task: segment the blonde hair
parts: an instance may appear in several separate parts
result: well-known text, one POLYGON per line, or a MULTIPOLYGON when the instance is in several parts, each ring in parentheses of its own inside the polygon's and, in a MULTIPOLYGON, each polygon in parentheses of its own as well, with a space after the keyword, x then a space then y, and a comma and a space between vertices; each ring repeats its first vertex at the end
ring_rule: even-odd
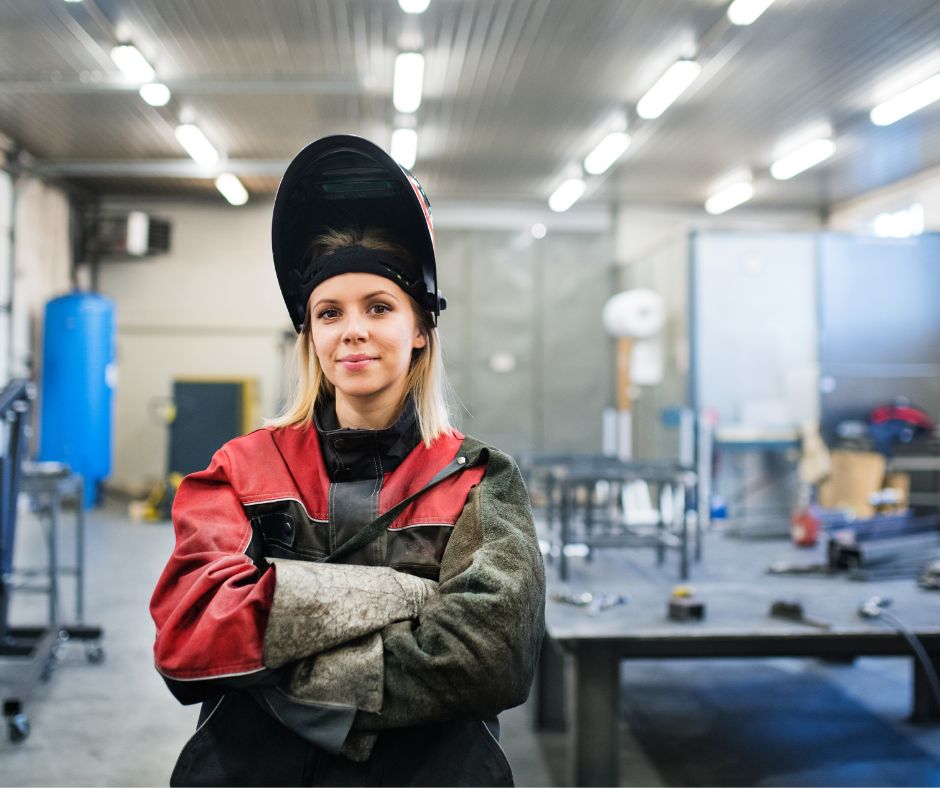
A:
MULTIPOLYGON (((419 330, 426 339, 426 346, 414 354, 407 376, 406 391, 413 398, 419 430, 424 443, 428 447, 438 436, 453 432, 446 393, 447 385, 439 336, 431 314, 422 308, 409 296, 419 330)), ((278 428, 291 426, 308 427, 313 423, 314 407, 318 401, 335 398, 335 387, 324 375, 315 351, 308 305, 304 325, 295 343, 289 362, 288 373, 291 386, 286 404, 277 417, 263 420, 265 425, 278 428)), ((414 260, 409 251, 381 231, 369 229, 332 230, 314 239, 310 246, 310 260, 346 247, 359 245, 372 250, 386 252, 400 258, 414 260)))

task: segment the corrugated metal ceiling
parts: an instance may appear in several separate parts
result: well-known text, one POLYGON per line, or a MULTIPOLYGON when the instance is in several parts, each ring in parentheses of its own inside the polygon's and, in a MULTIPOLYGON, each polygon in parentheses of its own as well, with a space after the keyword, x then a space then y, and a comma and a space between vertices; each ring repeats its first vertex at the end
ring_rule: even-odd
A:
POLYGON ((724 23, 727 0, 435 0, 424 15, 409 16, 392 0, 99 0, 70 4, 57 0, 0 0, 0 131, 36 158, 43 169, 95 193, 206 194, 212 182, 200 180, 173 137, 177 120, 196 121, 253 193, 271 193, 289 157, 311 139, 333 131, 360 133, 386 145, 396 116, 391 100, 393 60, 400 49, 417 48, 426 53, 425 97, 415 117, 419 133, 417 173, 433 198, 544 200, 569 167, 588 153, 607 117, 620 108, 628 110, 674 58, 698 50, 704 73, 683 98, 655 122, 635 121, 635 145, 608 176, 591 184, 588 199, 649 203, 699 204, 715 181, 732 169, 750 166, 758 175, 755 205, 820 207, 940 163, 940 107, 929 108, 890 128, 875 128, 866 114, 888 84, 940 71, 940 4, 934 0, 779 0, 751 27, 735 28, 724 23), (783 184, 765 175, 775 149, 788 136, 822 121, 832 126, 841 150, 828 164, 783 184), (118 39, 134 41, 174 92, 168 108, 151 109, 121 79, 107 52, 118 39))

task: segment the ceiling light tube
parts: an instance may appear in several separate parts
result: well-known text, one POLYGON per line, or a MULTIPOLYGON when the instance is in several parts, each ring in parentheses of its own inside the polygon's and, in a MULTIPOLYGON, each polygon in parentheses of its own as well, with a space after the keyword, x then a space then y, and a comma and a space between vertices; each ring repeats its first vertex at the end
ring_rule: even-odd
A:
POLYGON ((906 90, 893 98, 878 105, 871 110, 870 117, 873 123, 880 126, 890 125, 908 115, 940 99, 940 74, 937 74, 925 81, 906 90))
POLYGON ((399 0, 399 7, 405 12, 411 14, 421 14, 427 9, 430 3, 430 0, 399 0))
POLYGON ((772 4, 773 0, 734 0, 727 10, 727 15, 732 24, 743 26, 749 25, 755 21, 772 4))
POLYGON ((422 96, 424 65, 424 58, 421 53, 411 52, 398 54, 395 60, 394 71, 393 102, 397 111, 404 113, 411 113, 416 111, 420 105, 422 96))
POLYGON ((234 174, 228 173, 222 173, 215 180, 215 185, 218 190, 229 203, 234 206, 240 206, 245 204, 248 200, 249 196, 247 191, 241 182, 234 174))
POLYGON ((153 82, 155 75, 155 71, 136 47, 132 45, 127 44, 113 47, 110 54, 113 61, 127 78, 136 82, 144 83, 153 82))
POLYGON ((566 180, 553 192, 548 201, 550 209, 556 212, 563 212, 567 210, 582 196, 586 188, 584 180, 580 178, 572 178, 566 180))
POLYGON ((177 139, 191 157, 198 163, 202 165, 210 165, 216 163, 219 157, 218 153, 199 128, 192 124, 181 124, 176 127, 175 134, 177 139))
POLYGON ((743 181, 725 187, 708 198, 705 203, 705 209, 709 214, 716 215, 721 214, 751 199, 754 193, 753 183, 747 181, 743 181))
POLYGON ((819 139, 809 143, 798 149, 782 157, 773 163, 770 168, 771 175, 777 180, 786 180, 818 164, 832 156, 835 151, 835 143, 830 139, 819 139))
POLYGON ((408 128, 398 128, 393 131, 391 141, 391 156, 396 162, 407 169, 412 169, 416 160, 417 144, 417 134, 416 130, 408 128))
POLYGON ((158 107, 164 106, 168 103, 171 96, 171 92, 167 86, 161 83, 148 83, 141 86, 139 94, 144 101, 151 106, 158 107))
POLYGON ((630 143, 630 136, 623 132, 614 132, 609 134, 592 150, 584 160, 584 169, 591 174, 601 174, 611 167, 627 149, 630 143))
POLYGON ((639 101, 636 108, 639 116, 646 119, 654 119, 658 117, 684 92, 700 73, 701 67, 697 62, 690 60, 678 60, 670 67, 639 101))

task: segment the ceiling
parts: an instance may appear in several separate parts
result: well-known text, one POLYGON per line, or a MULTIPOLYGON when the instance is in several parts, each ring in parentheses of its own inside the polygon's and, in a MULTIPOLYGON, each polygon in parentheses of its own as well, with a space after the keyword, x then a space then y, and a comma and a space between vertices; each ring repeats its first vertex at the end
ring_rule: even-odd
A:
POLYGON ((359 133, 387 146, 396 115, 391 99, 393 60, 400 50, 418 48, 426 55, 424 98, 415 116, 420 141, 415 172, 433 199, 543 201, 603 135, 611 115, 625 111, 634 144, 609 173, 590 179, 585 200, 657 205, 699 205, 725 175, 744 166, 755 174, 754 206, 819 209, 940 164, 940 102, 888 127, 875 127, 867 118, 873 104, 940 70, 940 2, 929 0, 778 0, 750 27, 734 27, 726 21, 727 0, 433 0, 424 15, 406 15, 395 0, 158 0, 0 0, 0 134, 28 154, 33 170, 88 194, 205 196, 221 200, 211 183, 216 171, 200 170, 181 149, 172 132, 177 121, 196 122, 224 156, 222 169, 236 173, 252 195, 271 195, 290 157, 312 138, 335 132, 359 133), (771 179, 766 169, 783 145, 822 123, 832 129, 838 152, 826 163, 783 183, 771 179), (679 101, 653 122, 636 118, 634 103, 678 56, 696 56, 703 72, 679 101), (107 54, 120 41, 131 41, 142 51, 174 94, 169 106, 157 109, 144 104, 107 54))

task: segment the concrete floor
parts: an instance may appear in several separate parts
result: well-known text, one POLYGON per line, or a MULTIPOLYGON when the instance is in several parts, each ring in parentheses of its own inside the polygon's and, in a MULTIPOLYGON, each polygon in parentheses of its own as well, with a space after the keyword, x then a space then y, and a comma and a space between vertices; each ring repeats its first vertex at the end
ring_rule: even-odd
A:
MULTIPOLYGON (((166 785, 177 754, 195 727, 197 708, 178 705, 153 669, 151 651, 153 627, 147 608, 149 596, 173 544, 171 525, 130 523, 121 506, 113 505, 89 514, 87 545, 87 619, 105 627, 106 661, 101 665, 88 664, 80 644, 70 644, 50 681, 40 686, 27 705, 33 731, 26 741, 16 744, 0 739, 0 785, 43 786, 166 785)), ((768 667, 786 674, 801 674, 836 687, 852 702, 860 704, 902 740, 931 755, 940 767, 940 728, 907 725, 911 667, 907 659, 861 659, 853 665, 830 665, 804 660, 735 661, 734 676, 765 675, 768 667)), ((520 785, 567 785, 565 759, 566 738, 564 733, 534 734, 530 722, 532 712, 528 704, 501 714, 503 744, 520 785)), ((911 785, 924 771, 905 770, 905 761, 881 754, 880 760, 850 765, 841 771, 800 769, 799 753, 794 753, 792 768, 749 775, 753 784, 828 785, 911 785)), ((687 681, 707 682, 716 662, 687 662, 681 667, 636 662, 622 667, 625 687, 663 681, 667 689, 642 709, 648 720, 678 702, 667 686, 687 681)), ((669 784, 655 764, 655 756, 624 723, 621 727, 621 784, 656 786, 669 784)), ((41 531, 33 514, 21 513, 16 554, 18 564, 35 563, 43 557, 41 531)), ((13 624, 43 623, 46 603, 40 596, 15 596, 12 617, 13 624)), ((688 709, 683 716, 694 736, 715 726, 717 717, 705 707, 688 709)), ((696 754, 699 760, 696 784, 715 784, 706 755, 696 754)), ((736 712, 736 725, 749 725, 747 713, 763 720, 771 710, 758 708, 736 712)), ((62 593, 66 613, 70 612, 71 593, 62 593)))

